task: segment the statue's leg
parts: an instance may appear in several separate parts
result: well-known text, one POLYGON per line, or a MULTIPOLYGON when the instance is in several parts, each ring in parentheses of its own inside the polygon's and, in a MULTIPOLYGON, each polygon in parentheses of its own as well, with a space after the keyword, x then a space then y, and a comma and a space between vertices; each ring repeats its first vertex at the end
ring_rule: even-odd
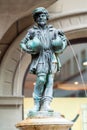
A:
POLYGON ((50 107, 50 102, 52 101, 53 95, 53 86, 54 74, 49 74, 47 80, 47 82, 44 93, 42 100, 41 111, 52 111, 52 109, 50 107))
POLYGON ((33 107, 32 111, 39 111, 40 110, 41 100, 43 93, 44 89, 44 85, 46 82, 46 74, 44 73, 39 74, 37 76, 36 83, 34 87, 33 97, 34 99, 34 109, 33 107))

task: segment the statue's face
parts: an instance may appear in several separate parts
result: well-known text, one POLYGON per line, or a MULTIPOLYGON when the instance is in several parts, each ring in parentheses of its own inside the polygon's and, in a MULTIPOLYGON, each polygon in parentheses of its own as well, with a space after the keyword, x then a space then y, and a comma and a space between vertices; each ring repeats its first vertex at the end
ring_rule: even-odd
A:
POLYGON ((36 22, 37 24, 42 26, 46 25, 47 21, 47 17, 46 14, 42 13, 40 15, 39 13, 36 19, 36 22))

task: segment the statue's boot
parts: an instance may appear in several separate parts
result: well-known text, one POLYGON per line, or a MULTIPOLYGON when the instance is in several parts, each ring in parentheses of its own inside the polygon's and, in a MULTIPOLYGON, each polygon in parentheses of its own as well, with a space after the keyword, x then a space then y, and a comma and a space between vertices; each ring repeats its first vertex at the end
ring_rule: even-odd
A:
POLYGON ((53 112, 53 111, 50 106, 50 102, 52 102, 50 100, 46 100, 42 103, 40 111, 44 111, 53 112))
POLYGON ((40 101, 38 100, 34 100, 34 106, 29 112, 29 113, 32 112, 33 113, 34 112, 38 112, 40 109, 40 101))

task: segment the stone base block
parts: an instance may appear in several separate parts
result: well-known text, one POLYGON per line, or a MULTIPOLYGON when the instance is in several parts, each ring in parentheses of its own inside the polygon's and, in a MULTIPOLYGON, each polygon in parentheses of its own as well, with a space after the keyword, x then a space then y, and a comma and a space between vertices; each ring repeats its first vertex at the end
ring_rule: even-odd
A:
POLYGON ((17 124, 16 123, 16 127, 20 129, 21 130, 67 130, 74 124, 70 121, 69 121, 62 117, 59 113, 53 112, 36 112, 38 113, 34 113, 33 116, 30 116, 26 119, 17 124))

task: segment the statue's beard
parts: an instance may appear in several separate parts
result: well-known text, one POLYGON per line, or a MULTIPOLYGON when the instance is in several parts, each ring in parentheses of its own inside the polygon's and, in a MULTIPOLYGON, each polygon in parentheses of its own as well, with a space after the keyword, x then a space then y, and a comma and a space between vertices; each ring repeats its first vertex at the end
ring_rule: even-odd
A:
POLYGON ((41 21, 37 23, 39 26, 44 26, 48 23, 47 22, 41 21))

